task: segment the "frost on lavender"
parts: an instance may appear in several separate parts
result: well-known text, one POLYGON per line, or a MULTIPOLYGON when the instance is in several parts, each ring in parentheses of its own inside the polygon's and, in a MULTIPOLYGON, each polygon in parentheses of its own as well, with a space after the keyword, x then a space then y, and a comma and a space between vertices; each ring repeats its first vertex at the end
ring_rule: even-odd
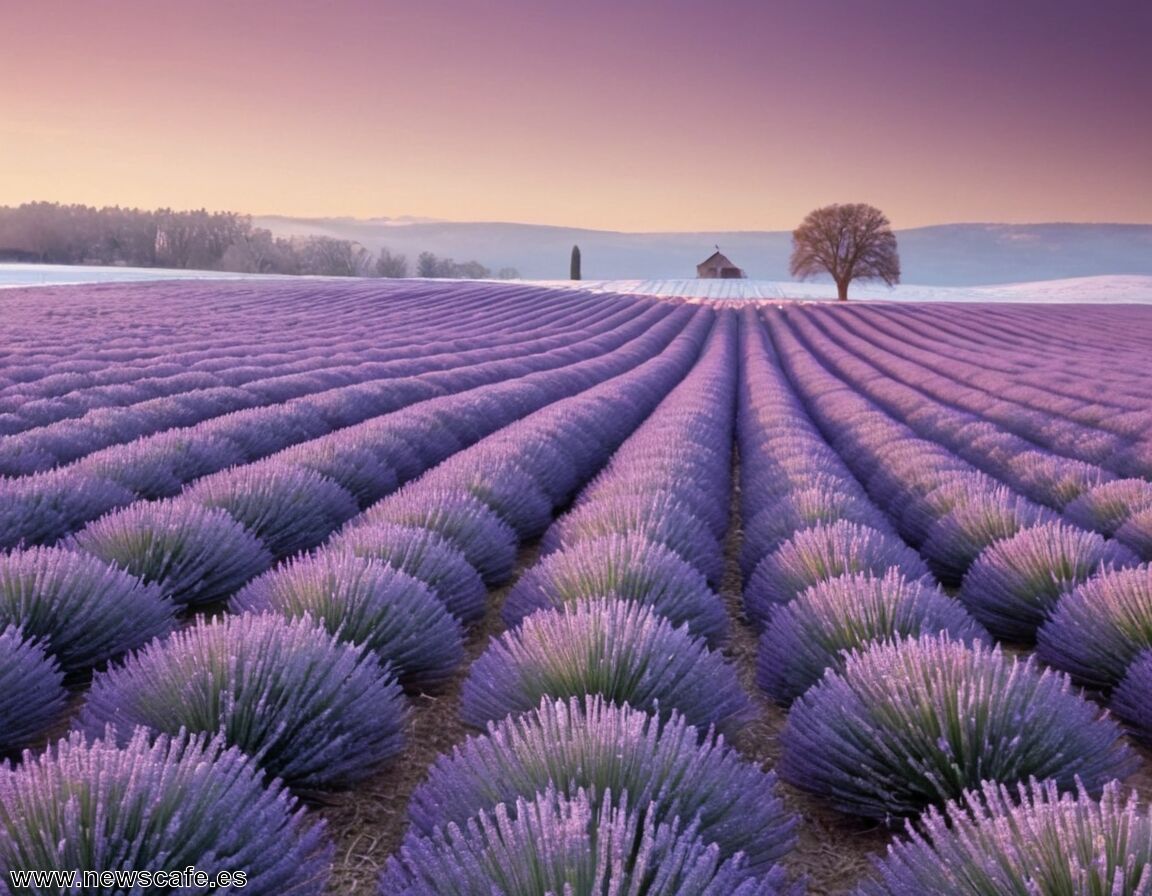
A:
MULTIPOLYGON (((239 751, 202 737, 158 737, 154 743, 140 730, 122 746, 104 739, 90 741, 76 732, 37 757, 27 753, 20 767, 0 767, 0 867, 22 869, 74 869, 78 871, 183 871, 189 866, 213 876, 223 871, 247 874, 246 892, 319 896, 325 892, 333 851, 321 822, 313 822, 279 782, 268 783, 258 767, 239 751)), ((126 891, 119 886, 82 891, 110 896, 126 891)), ((9 893, 6 874, 0 892, 9 893)))
POLYGON ((1098 534, 1073 527, 1061 522, 1051 522, 1024 529, 1012 536, 994 542, 981 553, 964 577, 959 597, 976 619, 998 638, 1024 642, 1034 642, 1037 630, 1048 617, 1060 597, 1104 568, 1138 565, 1139 561, 1131 552, 1115 541, 1106 540, 1098 534))
POLYGON ((255 758, 262 767, 294 788, 321 789, 348 786, 371 773, 400 750, 407 705, 392 673, 382 670, 373 654, 339 641, 308 617, 290 621, 274 614, 245 614, 199 623, 143 648, 122 664, 96 676, 75 727, 97 737, 111 724, 121 742, 126 742, 137 725, 158 733, 175 734, 181 730, 217 734, 255 758))
POLYGON ((539 896, 545 894, 642 893, 653 896, 797 896, 803 889, 790 883, 779 866, 761 877, 751 876, 741 855, 724 860, 717 845, 704 842, 694 824, 683 824, 677 818, 659 825, 645 807, 631 808, 626 798, 606 793, 598 810, 584 789, 567 798, 551 787, 531 798, 518 798, 472 818, 463 826, 451 824, 427 837, 410 838, 388 862, 380 880, 379 896, 468 896, 472 894, 511 896, 539 896))
POLYGON ((940 810, 932 806, 915 827, 908 826, 906 839, 890 845, 886 856, 875 860, 875 873, 854 891, 852 896, 997 896, 1005 894, 1107 894, 1111 896, 1139 896, 1147 891, 1152 875, 1152 820, 1133 794, 1124 799, 1119 781, 1107 782, 1098 801, 1078 786, 1075 793, 1064 792, 1052 781, 1032 782, 1011 788, 989 782, 940 810))
POLYGON ((0 626, 0 756, 14 752, 32 744, 46 734, 51 726, 63 715, 67 699, 63 674, 57 662, 36 642, 22 633, 18 626, 0 626))
POLYGON ((817 682, 827 670, 842 671, 847 653, 868 643, 944 632, 965 643, 990 643, 987 633, 955 600, 920 581, 908 581, 897 569, 891 569, 881 577, 868 573, 842 576, 813 585, 792 602, 774 607, 760 642, 756 670, 756 683, 778 703, 787 706, 817 682))
POLYGON ((839 521, 831 524, 821 524, 799 532, 758 564, 747 584, 744 595, 745 609, 753 623, 762 628, 773 606, 790 601, 807 588, 820 582, 846 574, 863 573, 882 575, 890 568, 896 568, 911 580, 921 579, 930 585, 930 574, 920 557, 896 536, 848 521, 839 521))
POLYGON ((1141 651, 1152 648, 1152 565, 1145 564, 1137 567, 1102 572, 1059 600, 1048 621, 1040 628, 1037 638, 1037 655, 1043 661, 1068 673, 1081 685, 1109 692, 1124 677, 1130 664, 1141 651))
POLYGON ((739 727, 748 709, 748 699, 739 686, 733 670, 718 652, 709 651, 702 640, 692 637, 684 627, 677 628, 646 606, 616 599, 581 599, 563 608, 539 611, 527 617, 519 627, 494 640, 473 665, 462 691, 461 718, 476 728, 515 712, 532 711, 546 695, 554 699, 598 694, 611 701, 666 715, 677 709, 690 724, 730 731, 739 727))
POLYGON ((406 690, 433 689, 443 684, 463 659, 462 628, 425 584, 401 571, 377 561, 342 552, 325 552, 296 558, 254 580, 231 599, 230 606, 235 611, 272 612, 294 619, 308 614, 341 640, 365 646, 384 664, 389 664, 406 690))
POLYGON ((794 703, 781 736, 783 754, 777 770, 783 779, 828 799, 834 807, 847 813, 881 819, 916 815, 929 805, 941 805, 988 780, 1008 784, 1030 779, 1053 779, 1061 791, 1074 789, 1078 778, 1089 792, 1098 793, 1107 780, 1124 777, 1132 768, 1132 756, 1122 741, 1120 728, 1072 689, 1067 677, 978 644, 972 647, 943 636, 924 636, 895 643, 879 642, 849 655, 842 673, 830 673, 794 703))
POLYGON ((528 615, 540 609, 562 606, 582 598, 608 596, 649 606, 675 625, 685 624, 691 633, 703 638, 712 646, 723 644, 727 639, 728 621, 723 602, 709 587, 703 575, 670 549, 638 535, 610 535, 579 543, 571 548, 548 556, 525 573, 509 593, 502 612, 503 619, 510 626, 517 625, 528 615))
POLYGON ((409 801, 412 836, 427 835, 451 822, 462 825, 479 813, 556 786, 567 798, 586 788, 596 809, 602 794, 626 795, 633 804, 646 805, 658 825, 677 816, 686 823, 695 818, 703 841, 718 844, 724 859, 742 851, 753 874, 766 871, 794 845, 796 821, 775 793, 775 775, 744 761, 714 732, 703 736, 676 712, 663 724, 646 712, 606 703, 600 696, 554 701, 545 697, 534 711, 490 724, 487 733, 470 738, 450 755, 441 757, 409 801))
POLYGON ((141 502, 93 522, 71 539, 72 546, 122 568, 145 582, 154 583, 178 605, 196 606, 221 600, 272 565, 273 558, 260 541, 225 512, 180 499, 157 502, 141 502))
POLYGON ((169 632, 175 625, 174 606, 155 585, 150 585, 97 557, 85 553, 57 548, 35 548, 0 556, 0 624, 7 622, 19 626, 27 636, 38 639, 68 673, 81 671, 118 656, 169 632))
POLYGON ((483 581, 461 552, 441 536, 428 529, 384 523, 373 523, 345 530, 333 538, 326 547, 335 550, 345 550, 362 557, 377 559, 425 583, 450 613, 465 625, 471 625, 484 617, 487 604, 487 590, 483 581))

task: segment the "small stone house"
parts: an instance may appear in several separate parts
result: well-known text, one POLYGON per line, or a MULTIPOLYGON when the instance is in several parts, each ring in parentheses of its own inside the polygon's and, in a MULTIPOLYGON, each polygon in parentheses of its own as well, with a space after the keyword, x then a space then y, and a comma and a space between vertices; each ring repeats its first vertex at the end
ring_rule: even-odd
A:
POLYGON ((743 270, 737 267, 724 255, 717 249, 709 258, 697 265, 697 278, 702 279, 740 279, 745 277, 743 270))

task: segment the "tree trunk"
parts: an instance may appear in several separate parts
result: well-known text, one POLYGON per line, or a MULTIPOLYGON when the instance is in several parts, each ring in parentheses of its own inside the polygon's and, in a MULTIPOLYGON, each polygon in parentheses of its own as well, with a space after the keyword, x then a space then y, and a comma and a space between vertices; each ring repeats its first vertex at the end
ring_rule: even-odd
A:
POLYGON ((838 296, 838 301, 847 301, 848 297, 848 288, 850 281, 846 280, 841 281, 837 280, 838 296))

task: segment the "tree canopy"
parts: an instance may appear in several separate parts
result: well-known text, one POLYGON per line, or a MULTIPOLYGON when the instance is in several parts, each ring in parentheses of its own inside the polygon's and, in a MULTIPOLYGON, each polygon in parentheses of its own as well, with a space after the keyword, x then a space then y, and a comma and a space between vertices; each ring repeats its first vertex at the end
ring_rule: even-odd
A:
POLYGON ((848 285, 854 280, 881 280, 890 286, 899 282, 900 266, 895 237, 887 217, 873 206, 861 203, 829 205, 811 212, 793 233, 793 249, 789 266, 792 275, 803 279, 825 273, 831 275, 837 286, 839 300, 847 300, 848 285))

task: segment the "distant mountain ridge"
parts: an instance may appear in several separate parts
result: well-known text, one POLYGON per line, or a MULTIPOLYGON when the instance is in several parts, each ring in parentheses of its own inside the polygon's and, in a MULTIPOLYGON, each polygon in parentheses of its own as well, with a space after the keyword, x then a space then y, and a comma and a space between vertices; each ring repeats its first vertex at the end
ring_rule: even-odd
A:
MULTIPOLYGON (((685 233, 631 233, 518 223, 466 223, 410 218, 316 219, 263 216, 252 221, 278 235, 326 235, 356 241, 376 252, 382 247, 407 255, 412 264, 422 250, 461 261, 476 260, 493 270, 513 266, 526 279, 554 279, 567 276, 571 246, 580 245, 586 279, 646 279, 694 277, 695 266, 718 247, 753 279, 787 280, 792 235, 787 231, 745 231, 685 233)), ((982 285, 1115 274, 1152 274, 1152 224, 949 224, 896 231, 904 282, 948 286, 982 285)))

